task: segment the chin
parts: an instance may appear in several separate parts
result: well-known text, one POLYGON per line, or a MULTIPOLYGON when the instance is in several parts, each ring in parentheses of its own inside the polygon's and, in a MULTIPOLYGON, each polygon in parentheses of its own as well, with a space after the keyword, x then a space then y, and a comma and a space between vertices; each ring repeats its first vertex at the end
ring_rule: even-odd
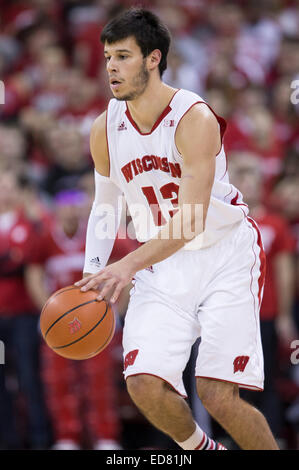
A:
POLYGON ((125 99, 121 94, 116 91, 111 90, 112 93, 114 98, 121 101, 125 99))
POLYGON ((131 95, 126 95, 120 96, 120 95, 118 96, 114 95, 115 99, 117 99, 119 101, 131 101, 133 99, 131 95))
POLYGON ((118 94, 113 94, 115 99, 117 99, 119 101, 126 101, 127 99, 127 97, 126 96, 116 95, 118 94))

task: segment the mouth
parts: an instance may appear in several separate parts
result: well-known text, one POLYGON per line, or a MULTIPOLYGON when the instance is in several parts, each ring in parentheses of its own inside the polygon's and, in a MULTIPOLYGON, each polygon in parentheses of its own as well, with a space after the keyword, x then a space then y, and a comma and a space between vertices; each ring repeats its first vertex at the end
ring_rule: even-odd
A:
POLYGON ((116 79, 110 79, 110 84, 111 88, 116 89, 114 88, 118 88, 121 84, 121 81, 120 81, 116 79))

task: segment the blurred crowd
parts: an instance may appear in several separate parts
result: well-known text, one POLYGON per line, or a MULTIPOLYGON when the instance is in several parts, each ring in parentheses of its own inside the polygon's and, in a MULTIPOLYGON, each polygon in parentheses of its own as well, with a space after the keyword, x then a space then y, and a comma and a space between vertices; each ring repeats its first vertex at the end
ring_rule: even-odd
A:
MULTIPOLYGON (((127 394, 122 376, 121 332, 128 299, 128 289, 114 308, 118 321, 115 338, 103 354, 87 361, 69 361, 53 353, 42 341, 38 327, 38 317, 44 302, 52 292, 79 279, 82 275, 86 224, 93 197, 93 167, 89 149, 89 134, 92 122, 105 108, 111 95, 105 75, 103 48, 99 38, 103 25, 124 8, 136 4, 129 0, 0 0, 0 78, 5 88, 5 101, 0 106, 0 339, 5 345, 5 365, 0 365, 0 447, 4 449, 87 448, 100 449, 175 448, 168 438, 152 428, 139 413, 127 394)), ((299 6, 297 0, 210 0, 154 0, 141 2, 142 6, 150 8, 169 26, 173 39, 164 81, 172 86, 191 90, 201 95, 228 124, 224 140, 231 180, 241 191, 253 217, 259 224, 268 260, 261 322, 266 377, 264 393, 244 392, 244 397, 263 410, 282 449, 299 449, 299 230, 299 6)), ((197 420, 212 434, 223 437, 223 432, 203 410, 197 398, 190 393, 190 402, 197 420)), ((134 239, 118 237, 110 261, 116 260, 137 247, 134 239)), ((192 388, 192 357, 185 374, 186 386, 192 388)), ((120 230, 125 231, 127 220, 123 220, 120 230)))

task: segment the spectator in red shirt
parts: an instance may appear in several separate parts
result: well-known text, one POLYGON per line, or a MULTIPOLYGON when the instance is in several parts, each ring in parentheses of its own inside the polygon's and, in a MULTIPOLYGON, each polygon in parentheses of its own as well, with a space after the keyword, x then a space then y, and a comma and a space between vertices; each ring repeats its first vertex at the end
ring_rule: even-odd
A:
MULTIPOLYGON (((43 373, 47 403, 50 411, 54 434, 54 449, 78 449, 87 445, 97 449, 120 449, 120 417, 118 413, 116 382, 114 376, 114 371, 118 360, 114 356, 117 345, 113 339, 109 346, 97 356, 85 361, 73 361, 62 357, 56 354, 45 345, 43 349, 43 373)), ((88 201, 85 193, 77 190, 65 190, 58 193, 54 198, 55 210, 54 220, 49 229, 45 231, 42 241, 39 245, 40 258, 38 263, 30 268, 30 290, 33 296, 39 304, 41 308, 49 296, 55 291, 73 283, 81 278, 84 260, 86 230, 85 205, 88 201)))
POLYGON ((278 175, 279 175, 282 169, 285 152, 286 141, 281 138, 281 134, 278 130, 276 121, 267 106, 266 95, 261 87, 250 86, 246 89, 243 89, 236 94, 234 105, 234 110, 231 116, 228 120, 227 130, 224 142, 228 153, 233 152, 246 152, 253 153, 259 156, 263 178, 264 196, 268 196, 278 175))
POLYGON ((40 339, 38 332, 38 311, 26 289, 26 266, 30 263, 35 261, 34 249, 39 237, 38 227, 27 217, 21 204, 21 191, 15 176, 10 172, 3 172, 0 177, 0 339, 4 342, 6 363, 0 366, 0 440, 5 448, 21 448, 28 445, 32 448, 45 448, 48 444, 48 433, 46 411, 44 403, 40 375, 39 353, 40 339), (23 397, 28 419, 27 444, 20 432, 20 419, 21 415, 17 405, 17 398, 23 397), (8 376, 16 380, 17 386, 16 390, 9 386, 8 376))
POLYGON ((288 168, 285 168, 285 173, 275 187, 273 193, 272 202, 273 206, 279 210, 284 216, 287 219, 293 234, 296 241, 296 294, 295 319, 299 330, 299 170, 298 166, 299 160, 299 154, 294 153, 292 158, 289 162, 288 168))
POLYGON ((296 338, 296 329, 292 313, 294 298, 294 282, 295 278, 294 265, 294 258, 295 242, 286 220, 280 215, 270 212, 263 202, 263 182, 259 159, 252 154, 238 153, 229 162, 231 182, 240 189, 250 209, 250 215, 255 219, 259 226, 267 258, 267 263, 264 293, 260 314, 261 318, 261 333, 264 352, 265 370, 265 378, 264 393, 255 395, 248 395, 250 399, 257 403, 267 418, 277 438, 281 438, 281 430, 282 419, 279 401, 275 384, 276 365, 278 350, 278 340, 289 346, 290 342, 296 338))

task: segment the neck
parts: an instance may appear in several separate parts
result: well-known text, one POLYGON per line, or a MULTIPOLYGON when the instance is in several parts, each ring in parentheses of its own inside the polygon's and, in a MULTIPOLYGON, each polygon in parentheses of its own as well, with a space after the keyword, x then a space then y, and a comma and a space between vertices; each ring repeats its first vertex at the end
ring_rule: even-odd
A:
POLYGON ((150 132, 153 126, 165 108, 166 108, 174 94, 177 90, 167 85, 160 80, 150 80, 146 89, 143 94, 134 100, 126 102, 131 115, 141 131, 146 132, 150 132))

